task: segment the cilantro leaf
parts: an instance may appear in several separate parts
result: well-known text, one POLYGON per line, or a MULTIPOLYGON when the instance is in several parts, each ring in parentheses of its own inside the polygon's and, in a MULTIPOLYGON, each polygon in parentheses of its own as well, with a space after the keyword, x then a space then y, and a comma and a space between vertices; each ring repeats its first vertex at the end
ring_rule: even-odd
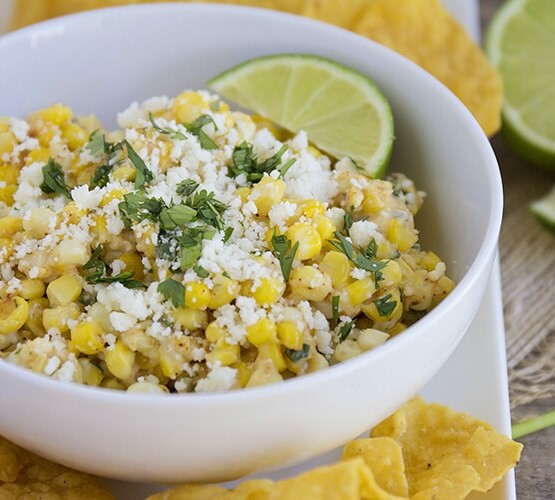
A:
POLYGON ((134 272, 130 271, 108 276, 106 274, 106 265, 101 258, 104 249, 99 245, 94 250, 89 260, 83 267, 83 269, 92 271, 84 278, 89 284, 110 283, 118 282, 122 283, 125 287, 133 289, 140 288, 146 288, 146 285, 139 281, 132 279, 134 272))
POLYGON ((347 212, 345 212, 344 217, 344 229, 347 235, 349 235, 349 232, 353 224, 353 220, 351 215, 347 212))
POLYGON ((178 130, 167 127, 165 128, 159 126, 155 121, 151 113, 149 113, 149 120, 153 127, 158 133, 162 134, 167 135, 172 139, 182 140, 186 140, 187 136, 178 130))
POLYGON ((310 346, 309 345, 305 343, 303 345, 301 350, 285 349, 284 352, 287 357, 294 363, 298 362, 299 361, 308 357, 309 353, 310 346))
POLYGON ((373 273, 377 273, 387 265, 388 263, 375 260, 371 257, 368 248, 362 251, 357 253, 352 243, 337 231, 334 234, 337 239, 335 240, 329 240, 329 243, 347 256, 357 267, 373 273))
POLYGON ((107 185, 109 181, 109 175, 113 168, 113 165, 107 163, 100 166, 95 169, 92 180, 91 179, 90 186, 92 188, 99 187, 103 187, 107 185))
POLYGON ((296 242, 292 247, 292 242, 284 235, 277 235, 275 230, 271 240, 274 255, 278 258, 283 277, 286 282, 289 281, 292 265, 294 261, 295 255, 299 247, 299 242, 296 242))
POLYGON ((393 312, 397 305, 397 300, 390 300, 392 297, 391 293, 384 296, 376 300, 375 303, 378 312, 380 316, 384 317, 388 317, 393 312))
POLYGON ((218 149, 217 145, 202 129, 206 124, 212 123, 217 130, 216 124, 213 119, 210 115, 204 114, 196 118, 191 124, 183 124, 187 131, 196 136, 198 139, 202 148, 208 150, 218 149))
POLYGON ((165 280, 158 285, 157 290, 163 296, 165 300, 171 300, 172 304, 176 307, 185 307, 185 289, 184 285, 180 283, 173 279, 170 278, 165 280))
POLYGON ((149 198, 143 193, 139 192, 133 192, 124 195, 124 200, 118 204, 118 208, 125 227, 128 229, 133 221, 139 222, 143 220, 149 220, 153 222, 157 221, 160 214, 165 207, 165 203, 161 199, 149 198))
POLYGON ((177 194, 184 197, 188 197, 198 188, 199 184, 195 181, 191 179, 186 179, 178 184, 176 188, 177 194))
POLYGON ((339 321, 339 308, 340 296, 337 295, 332 297, 332 326, 334 329, 337 325, 339 321))
POLYGON ((228 207, 228 206, 216 199, 214 193, 205 190, 201 190, 190 196, 183 203, 196 211, 198 219, 219 230, 223 230, 224 226, 224 222, 222 217, 223 213, 228 207))
POLYGON ((161 229, 171 230, 183 225, 194 220, 198 213, 192 208, 183 204, 175 205, 169 207, 163 207, 159 214, 159 221, 161 229))
POLYGON ((137 171, 134 185, 136 189, 141 189, 147 183, 151 181, 154 177, 152 172, 148 168, 145 163, 142 159, 133 148, 127 140, 124 140, 123 143, 127 151, 128 157, 132 164, 133 164, 137 171))
POLYGON ((106 143, 104 134, 100 130, 96 130, 90 135, 89 140, 85 147, 93 156, 100 156, 108 153, 107 143, 106 143))
POLYGON ((340 343, 347 339, 348 335, 349 336, 353 329, 355 325, 355 321, 351 320, 343 324, 340 328, 338 334, 338 339, 340 343))
POLYGON ((202 241, 205 239, 212 239, 217 231, 209 226, 197 226, 190 228, 184 228, 182 233, 177 240, 180 250, 180 267, 182 271, 192 268, 197 264, 202 252, 202 241))
POLYGON ((52 158, 50 157, 48 160, 47 164, 42 167, 43 181, 39 188, 45 193, 54 193, 61 194, 72 200, 70 190, 65 181, 65 176, 61 165, 52 158))

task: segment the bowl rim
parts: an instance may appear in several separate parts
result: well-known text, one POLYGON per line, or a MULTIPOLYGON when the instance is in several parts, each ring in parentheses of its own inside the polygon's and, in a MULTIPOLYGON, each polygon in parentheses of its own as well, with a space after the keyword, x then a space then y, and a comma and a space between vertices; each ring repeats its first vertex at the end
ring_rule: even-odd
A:
POLYGON ((66 24, 78 24, 92 19, 101 23, 109 19, 112 23, 117 17, 131 13, 145 17, 154 12, 164 15, 186 14, 245 16, 253 20, 271 18, 290 24, 308 25, 311 29, 340 39, 338 43, 351 45, 355 49, 375 51, 398 65, 406 67, 401 71, 410 73, 422 83, 431 87, 453 110, 453 114, 459 117, 462 126, 466 127, 483 159, 483 175, 489 187, 490 197, 488 208, 489 215, 485 236, 474 258, 451 293, 431 311, 408 328, 406 333, 392 338, 377 348, 314 373, 310 373, 265 386, 217 392, 162 394, 138 394, 70 382, 60 381, 0 359, 0 374, 47 391, 53 391, 62 395, 94 401, 104 400, 114 404, 140 406, 154 402, 162 408, 173 408, 177 406, 217 405, 231 402, 236 403, 249 401, 253 399, 272 399, 281 394, 307 390, 314 386, 324 385, 328 380, 360 370, 361 366, 387 354, 407 342, 407 333, 414 341, 426 336, 427 325, 441 315, 448 314, 462 297, 470 293, 473 285, 487 268, 497 250, 498 239, 501 226, 503 206, 503 194, 501 176, 496 158, 488 139, 471 113, 461 101, 442 83, 415 63, 394 51, 363 36, 330 24, 298 15, 265 8, 212 3, 174 3, 164 2, 109 7, 71 14, 39 22, 0 36, 0 51, 13 45, 28 43, 30 47, 38 43, 40 36, 50 32, 63 33, 66 24))

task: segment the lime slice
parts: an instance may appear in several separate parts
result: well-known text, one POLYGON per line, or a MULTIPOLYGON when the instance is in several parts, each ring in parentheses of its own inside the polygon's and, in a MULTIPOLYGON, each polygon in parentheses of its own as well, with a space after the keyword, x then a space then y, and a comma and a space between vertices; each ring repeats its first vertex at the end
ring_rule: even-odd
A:
POLYGON ((209 87, 224 97, 271 120, 277 124, 293 132, 305 130, 309 138, 317 147, 336 158, 350 157, 365 174, 374 177, 383 176, 390 157, 394 138, 392 113, 387 100, 372 80, 359 72, 328 59, 308 54, 281 54, 252 59, 229 69, 208 82, 209 87))
POLYGON ((495 15, 489 28, 486 39, 486 49, 493 65, 499 70, 503 78, 505 94, 503 106, 503 128, 508 142, 530 162, 555 170, 555 0, 509 0, 495 15))
POLYGON ((544 197, 532 203, 530 207, 531 210, 542 223, 551 230, 555 231, 555 185, 548 194, 544 197))

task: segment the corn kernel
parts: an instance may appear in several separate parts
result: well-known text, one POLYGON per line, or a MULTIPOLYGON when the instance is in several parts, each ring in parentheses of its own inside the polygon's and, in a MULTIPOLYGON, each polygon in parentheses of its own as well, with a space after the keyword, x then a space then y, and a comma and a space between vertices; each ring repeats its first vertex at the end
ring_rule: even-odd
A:
POLYGON ((320 353, 317 352, 309 358, 307 366, 307 372, 311 373, 328 367, 329 364, 326 358, 320 353))
POLYGON ((388 334, 378 330, 374 329, 366 329, 361 331, 357 340, 358 345, 362 351, 367 351, 385 342, 389 338, 388 334))
POLYGON ((210 301, 207 307, 214 310, 229 303, 236 298, 239 292, 239 285, 233 280, 222 274, 219 274, 213 278, 213 287, 210 292, 210 301))
POLYGON ((247 337, 250 343, 258 347, 264 344, 272 342, 277 342, 277 329, 275 323, 267 318, 263 318, 246 327, 247 337))
POLYGON ((113 189, 103 196, 99 204, 99 206, 103 207, 115 200, 122 201, 126 193, 127 192, 121 189, 113 189))
POLYGON ((39 132, 37 134, 37 138, 41 147, 41 148, 48 149, 50 145, 54 138, 58 135, 59 131, 58 127, 51 123, 43 123, 40 128, 39 132))
POLYGON ((351 283, 346 288, 350 301, 354 305, 358 305, 369 299, 373 294, 376 290, 375 281, 371 278, 364 278, 351 283))
POLYGON ((350 273, 352 269, 352 265, 346 255, 337 251, 331 251, 327 253, 319 264, 319 268, 330 277, 334 288, 339 288, 346 284, 350 279, 350 273))
POLYGON ((164 349, 160 348, 158 355, 159 365, 162 372, 165 376, 171 379, 175 379, 182 372, 183 362, 180 358, 180 356, 168 349, 164 349))
POLYGON ((111 331, 112 327, 109 317, 110 313, 104 305, 99 302, 94 302, 89 308, 87 312, 88 318, 93 320, 97 322, 104 331, 111 331))
POLYGON ((0 217, 0 237, 10 237, 19 232, 23 230, 23 221, 20 217, 10 216, 0 217))
POLYGON ((209 323, 205 330, 205 336, 208 341, 212 343, 216 343, 219 339, 224 338, 227 334, 226 329, 220 326, 214 321, 209 323))
POLYGON ((129 272, 133 272, 133 278, 141 281, 144 277, 144 268, 141 257, 137 253, 133 252, 129 252, 122 255, 116 259, 124 263, 123 271, 129 272))
POLYGON ((393 219, 389 224, 386 231, 386 236, 388 240, 396 244, 399 251, 404 252, 408 250, 417 242, 418 238, 414 230, 412 229, 400 219, 393 219))
POLYGON ((251 375, 251 371, 248 364, 245 362, 241 361, 237 363, 235 367, 237 371, 237 381, 240 387, 244 388, 247 384, 251 375))
POLYGON ((90 257, 90 248, 85 243, 75 240, 64 240, 59 242, 55 249, 54 254, 55 257, 59 266, 69 268, 82 266, 87 263, 90 257))
POLYGON ((104 332, 98 323, 94 321, 86 321, 80 323, 71 329, 71 340, 73 347, 84 354, 91 355, 98 353, 103 349, 104 345, 101 336, 104 332))
POLYGON ((397 322, 389 331, 389 335, 393 336, 397 335, 407 329, 407 325, 401 322, 397 322))
POLYGON ((172 311, 172 316, 174 320, 180 327, 190 331, 206 328, 208 323, 208 317, 207 312, 195 309, 183 308, 177 308, 172 311))
POLYGON ((25 163, 27 166, 32 164, 36 162, 41 163, 47 163, 51 155, 49 150, 45 147, 41 147, 31 151, 26 155, 25 159, 25 163))
POLYGON ((364 199, 362 205, 362 209, 365 215, 371 215, 378 214, 385 206, 377 191, 371 188, 370 188, 365 190, 364 195, 364 199))
POLYGON ((304 266, 293 269, 290 276, 289 284, 294 295, 310 301, 319 302, 323 300, 332 291, 332 281, 328 275, 311 266, 304 266))
POLYGON ((22 279, 20 283, 19 295, 27 300, 36 299, 43 297, 45 290, 45 286, 42 280, 36 279, 22 279))
MULTIPOLYGON (((105 389, 120 390, 125 390, 125 387, 118 381, 115 378, 111 377, 105 377, 102 381, 100 385, 100 387, 107 388, 105 389)), ((132 384, 135 385, 139 385, 137 384, 132 384)))
POLYGON ((301 350, 303 346, 303 332, 298 328, 296 323, 291 321, 282 321, 277 323, 277 334, 280 341, 283 346, 289 349, 296 350, 301 350))
POLYGON ((88 359, 86 358, 79 358, 78 361, 82 371, 83 375, 83 383, 87 385, 96 387, 100 385, 103 378, 103 374, 102 370, 88 359))
POLYGON ((433 251, 429 251, 422 255, 421 262, 425 269, 430 272, 434 270, 436 267, 441 261, 441 259, 433 251))
POLYGON ((334 357, 338 362, 345 361, 349 359, 362 353, 362 351, 360 347, 356 341, 349 339, 347 339, 337 345, 335 349, 334 357))
POLYGON ((72 119, 72 112, 69 107, 59 103, 56 103, 50 107, 38 111, 34 113, 32 117, 36 117, 46 122, 49 122, 58 126, 61 126, 68 122, 72 119))
POLYGON ((74 151, 80 148, 86 144, 88 140, 88 136, 86 132, 78 125, 73 123, 69 123, 62 128, 62 137, 66 142, 70 150, 74 151))
POLYGON ((403 274, 400 265, 396 261, 392 260, 388 260, 386 266, 381 270, 382 280, 379 281, 379 287, 387 287, 399 284, 403 278, 403 274))
POLYGON ((208 102, 198 92, 190 91, 186 91, 174 98, 171 110, 175 117, 176 121, 184 123, 190 123, 192 122, 201 115, 205 113, 208 108, 208 102))
POLYGON ((257 361, 249 379, 245 387, 254 387, 282 381, 283 379, 272 360, 268 359, 257 360, 257 361))
POLYGON ((44 298, 38 298, 29 300, 29 314, 25 326, 27 328, 36 336, 40 336, 45 335, 46 331, 43 325, 43 311, 49 307, 49 303, 48 299, 44 298))
POLYGON ((308 218, 313 218, 317 215, 323 215, 325 212, 325 207, 323 203, 318 200, 314 199, 308 199, 300 202, 299 207, 301 211, 301 215, 303 215, 308 218))
POLYGON ((48 286, 46 292, 52 306, 54 307, 67 305, 77 300, 82 292, 82 285, 80 277, 73 274, 66 274, 52 281, 48 286))
POLYGON ((206 358, 208 362, 213 363, 219 362, 223 366, 228 366, 233 364, 237 362, 240 358, 240 346, 237 344, 231 344, 227 342, 225 338, 220 338, 217 342, 215 347, 213 351, 207 354, 206 358))
POLYGON ((366 316, 376 322, 384 322, 394 320, 398 320, 401 316, 403 311, 403 307, 399 292, 395 290, 395 292, 385 294, 368 304, 362 305, 362 310, 366 316))
POLYGON ((253 297, 259 306, 267 306, 276 303, 282 296, 285 289, 285 284, 282 280, 275 278, 262 278, 260 281, 260 285, 254 290, 253 297))
POLYGON ((363 192, 359 189, 353 186, 351 186, 347 191, 345 203, 347 208, 352 212, 359 208, 364 200, 364 196, 363 192))
POLYGON ((257 207, 259 216, 267 216, 272 207, 281 201, 285 193, 286 185, 282 179, 275 179, 266 175, 253 187, 252 192, 249 198, 254 202, 257 207))
POLYGON ((52 230, 56 221, 56 213, 47 208, 32 208, 28 216, 23 221, 23 228, 28 233, 31 238, 42 239, 52 230))
POLYGON ((79 208, 78 207, 75 201, 71 201, 63 208, 63 213, 65 220, 71 224, 78 224, 83 217, 87 215, 87 211, 79 208))
POLYGON ((0 262, 6 262, 13 255, 15 247, 15 242, 10 238, 0 237, 0 262))
POLYGON ((14 134, 10 131, 6 131, 4 132, 0 132, 0 160, 4 154, 11 154, 13 150, 17 144, 17 141, 14 134))
POLYGON ((47 332, 53 328, 57 329, 60 333, 65 333, 69 331, 68 321, 71 320, 76 321, 82 312, 77 304, 73 303, 65 306, 60 306, 52 309, 50 308, 45 308, 42 313, 42 325, 47 332))
POLYGON ((28 318, 29 314, 29 306, 26 300, 21 297, 11 297, 5 299, 0 302, 0 334, 7 334, 16 332, 24 325, 28 318))
POLYGON ((12 206, 14 202, 14 195, 17 190, 17 185, 7 185, 0 188, 0 202, 8 206, 12 206))
POLYGON ((235 195, 241 198, 243 204, 247 202, 250 195, 252 191, 251 188, 247 187, 240 187, 235 191, 235 195))
POLYGON ((0 182, 4 182, 8 185, 13 185, 17 184, 19 176, 20 170, 17 166, 10 164, 0 164, 0 182))
POLYGON ((307 260, 313 258, 321 251, 322 245, 322 240, 320 235, 316 229, 311 224, 303 223, 297 223, 287 229, 286 234, 294 246, 298 242, 299 246, 295 256, 296 259, 303 260, 307 260))
POLYGON ((278 372, 284 371, 287 367, 286 363, 280 348, 278 344, 271 343, 271 344, 266 343, 258 346, 259 358, 262 359, 268 359, 272 361, 278 372))
POLYGON ((313 217, 313 223, 320 236, 323 241, 330 239, 333 235, 336 230, 336 228, 332 221, 327 217, 323 215, 318 215, 318 214, 313 217))
POLYGON ((141 394, 164 394, 169 393, 169 390, 165 387, 159 384, 155 384, 150 382, 142 381, 144 382, 138 382, 131 385, 125 390, 130 393, 141 394))
POLYGON ((127 181, 131 182, 135 180, 136 176, 136 168, 130 165, 123 165, 113 170, 112 175, 113 179, 117 181, 127 181))
POLYGON ((204 310, 207 309, 209 303, 211 298, 210 290, 206 284, 199 282, 188 282, 185 287, 185 302, 186 306, 192 309, 204 310))
POLYGON ((98 243, 105 243, 110 240, 110 235, 107 229, 107 224, 105 215, 97 215, 93 217, 94 225, 90 229, 91 233, 94 234, 96 239, 98 243))

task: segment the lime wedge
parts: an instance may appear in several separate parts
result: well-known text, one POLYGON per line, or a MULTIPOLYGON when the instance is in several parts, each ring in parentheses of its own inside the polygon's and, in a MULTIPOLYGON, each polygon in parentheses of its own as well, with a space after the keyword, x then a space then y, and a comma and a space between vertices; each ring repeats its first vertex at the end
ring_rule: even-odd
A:
POLYGON ((530 209, 536 216, 540 221, 543 224, 551 230, 555 231, 555 185, 548 194, 542 198, 536 201, 531 204, 530 209))
POLYGON ((486 50, 493 64, 500 72, 503 78, 505 94, 503 106, 503 129, 509 144, 527 160, 555 171, 555 0, 509 0, 496 13, 489 27, 486 39, 486 50))
POLYGON ((277 124, 293 132, 306 131, 310 141, 323 151, 337 158, 350 157, 364 174, 374 177, 383 176, 390 157, 394 138, 392 113, 387 100, 372 80, 365 75, 331 60, 309 54, 282 54, 262 57, 250 60, 229 69, 209 81, 209 87, 224 97, 271 120, 277 124))

